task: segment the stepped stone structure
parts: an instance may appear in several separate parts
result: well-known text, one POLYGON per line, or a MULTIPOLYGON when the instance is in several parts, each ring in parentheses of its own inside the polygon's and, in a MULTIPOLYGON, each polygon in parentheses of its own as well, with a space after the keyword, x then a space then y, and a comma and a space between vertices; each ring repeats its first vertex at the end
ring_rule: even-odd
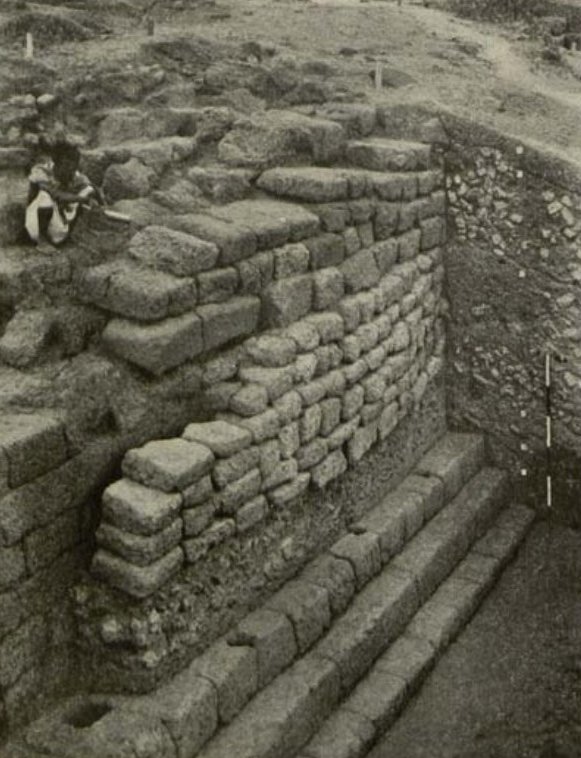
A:
MULTIPOLYGON (((556 433, 571 468, 578 457, 578 220, 581 185, 574 166, 428 106, 384 107, 344 103, 305 112, 270 110, 248 126, 223 107, 116 109, 103 116, 93 143, 83 153, 84 168, 132 223, 123 226, 90 214, 81 221, 69 246, 46 258, 19 243, 17 194, 23 182, 9 168, 1 178, 11 192, 1 196, 0 315, 0 734, 8 756, 154 756, 164 758, 360 758, 396 717, 438 656, 466 622, 515 550, 532 522, 543 479, 543 350, 563 359, 555 369, 556 433)), ((14 166, 20 154, 5 146, 0 166, 14 166)))

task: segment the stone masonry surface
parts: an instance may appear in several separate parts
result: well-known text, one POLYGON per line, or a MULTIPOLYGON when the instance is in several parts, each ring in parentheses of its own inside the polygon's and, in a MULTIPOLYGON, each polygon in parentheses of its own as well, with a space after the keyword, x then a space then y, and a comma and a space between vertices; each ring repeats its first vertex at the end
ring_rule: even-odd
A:
MULTIPOLYGON (((238 254, 228 247, 228 262, 239 265, 240 288, 225 304, 200 306, 192 318, 200 323, 200 341, 188 337, 187 352, 209 350, 256 331, 259 309, 265 331, 242 342, 222 358, 203 363, 202 381, 215 422, 189 424, 182 438, 153 442, 127 453, 123 463, 125 479, 110 486, 104 497, 103 522, 97 533, 98 548, 91 567, 95 575, 136 598, 154 593, 184 564, 200 562, 219 544, 266 520, 270 509, 281 509, 311 486, 323 488, 359 461, 420 403, 429 381, 440 372, 444 346, 442 283, 443 208, 440 175, 429 167, 429 148, 404 144, 397 151, 389 140, 355 144, 350 154, 352 163, 362 162, 366 168, 273 168, 264 173, 257 184, 281 198, 317 203, 311 209, 277 203, 274 217, 268 201, 243 201, 222 207, 220 219, 245 219, 245 228, 253 228, 252 243, 238 254), (342 234, 326 232, 317 208, 337 201, 349 214, 342 234), (241 265, 266 254, 271 258, 269 278, 246 289, 241 265), (374 172, 395 162, 409 172, 405 200, 402 175, 374 172), (325 244, 330 257, 312 253, 325 244)), ((180 232, 168 242, 164 260, 176 275, 171 256, 185 244, 193 266, 209 267, 216 262, 211 247, 180 232)), ((163 371, 164 355, 174 365, 186 353, 179 345, 179 330, 165 353, 143 336, 143 360, 155 371, 163 371)), ((132 243, 133 255, 151 262, 159 230, 143 230, 132 243)), ((157 327, 117 320, 131 341, 133 330, 161 329, 186 316, 168 318, 157 327)), ((133 349, 124 352, 132 361, 133 349)))

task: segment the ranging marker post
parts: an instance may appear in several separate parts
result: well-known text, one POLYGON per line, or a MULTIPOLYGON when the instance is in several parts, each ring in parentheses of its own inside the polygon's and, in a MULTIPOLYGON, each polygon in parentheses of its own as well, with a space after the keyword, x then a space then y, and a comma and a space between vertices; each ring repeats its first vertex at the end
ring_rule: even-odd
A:
POLYGON ((546 410, 546 493, 547 507, 552 508, 552 468, 551 464, 552 430, 551 419, 552 415, 551 400, 551 356, 548 352, 545 357, 545 388, 546 410))
POLYGON ((34 46, 33 37, 32 33, 28 32, 26 34, 25 58, 27 60, 32 60, 34 55, 34 46))
POLYGON ((382 65, 381 61, 376 61, 375 72, 375 86, 376 90, 381 90, 383 85, 383 74, 382 65))

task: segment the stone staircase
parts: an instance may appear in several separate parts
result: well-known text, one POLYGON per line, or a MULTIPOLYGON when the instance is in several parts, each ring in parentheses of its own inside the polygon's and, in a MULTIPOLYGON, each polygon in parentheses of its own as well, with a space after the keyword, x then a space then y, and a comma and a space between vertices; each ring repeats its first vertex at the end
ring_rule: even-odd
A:
POLYGON ((4 755, 19 758, 47 755, 61 758, 141 755, 162 758, 361 758, 395 719, 440 654, 468 620, 518 546, 534 519, 531 510, 509 503, 507 474, 486 465, 484 440, 476 435, 448 433, 428 452, 406 479, 327 550, 171 681, 150 695, 130 697, 95 695, 68 701, 29 727, 18 743, 11 744, 4 755))

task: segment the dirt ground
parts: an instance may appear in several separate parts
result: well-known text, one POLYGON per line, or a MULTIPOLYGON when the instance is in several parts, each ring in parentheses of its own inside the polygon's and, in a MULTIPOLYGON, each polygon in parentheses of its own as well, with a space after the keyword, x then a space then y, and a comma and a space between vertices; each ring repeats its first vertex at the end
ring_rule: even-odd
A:
MULTIPOLYGON (((220 0, 217 4, 210 2, 182 3, 183 9, 161 5, 156 12, 156 38, 193 34, 211 39, 237 43, 252 40, 275 46, 279 55, 305 54, 327 60, 335 73, 351 79, 356 90, 373 100, 433 99, 508 132, 564 149, 569 156, 581 158, 581 80, 581 53, 565 52, 562 65, 542 61, 540 40, 530 38, 522 23, 502 26, 459 19, 444 10, 404 0, 400 8, 394 0, 220 0), (378 58, 385 65, 387 87, 375 93, 370 75, 378 58)), ((135 60, 140 44, 147 39, 143 18, 109 10, 112 3, 101 4, 90 13, 107 24, 114 33, 105 38, 60 45, 41 51, 42 62, 55 68, 63 78, 80 71, 118 64, 120 68, 135 60)), ((29 9, 47 8, 29 3, 29 9)), ((4 18, 0 4, 0 21, 4 18)))
POLYGON ((577 758, 581 753, 581 534, 548 522, 541 522, 535 526, 512 563, 471 622, 444 655, 419 692, 384 741, 370 754, 369 758, 544 758, 577 758))

